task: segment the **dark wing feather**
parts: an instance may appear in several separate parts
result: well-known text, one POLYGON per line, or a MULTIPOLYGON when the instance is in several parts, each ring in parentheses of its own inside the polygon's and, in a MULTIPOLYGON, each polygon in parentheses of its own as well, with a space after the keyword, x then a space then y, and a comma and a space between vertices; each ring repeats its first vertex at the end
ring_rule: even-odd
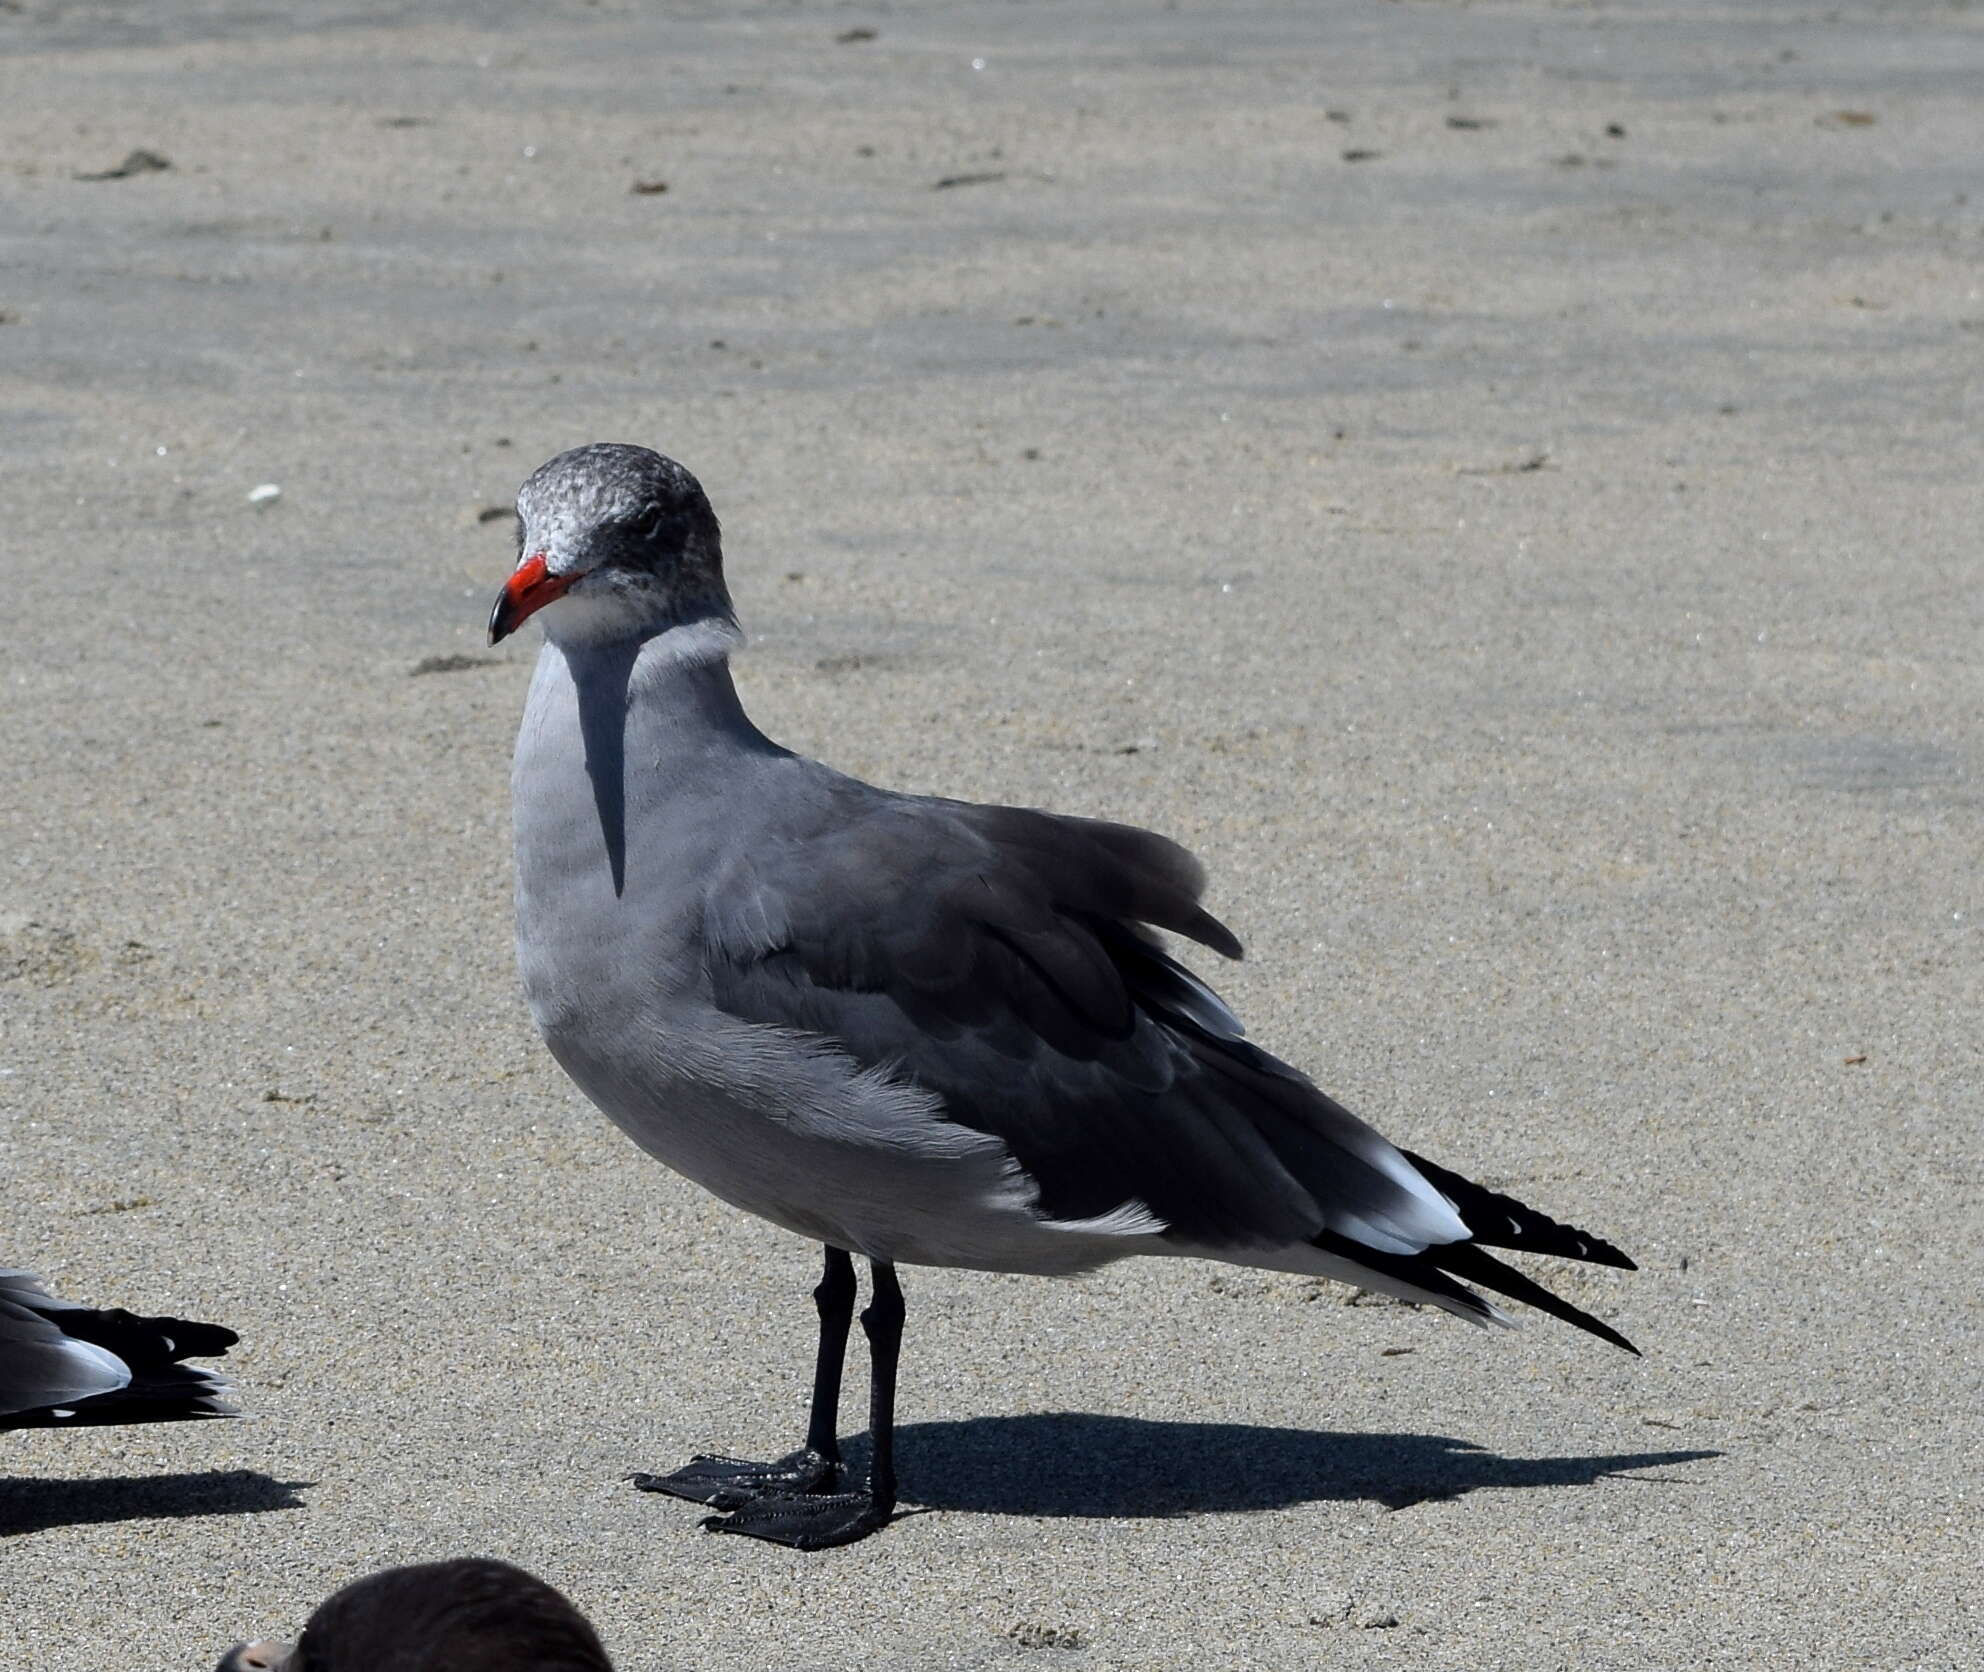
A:
POLYGON ((1199 905, 1207 880, 1202 866, 1187 849, 1153 832, 1111 822, 1049 814, 1037 810, 949 803, 951 807, 974 818, 993 842, 1029 859, 1037 873, 1054 878, 1066 893, 1084 900, 1089 910, 1103 918, 1147 923, 1176 932, 1229 958, 1240 959, 1243 949, 1235 935, 1199 905))

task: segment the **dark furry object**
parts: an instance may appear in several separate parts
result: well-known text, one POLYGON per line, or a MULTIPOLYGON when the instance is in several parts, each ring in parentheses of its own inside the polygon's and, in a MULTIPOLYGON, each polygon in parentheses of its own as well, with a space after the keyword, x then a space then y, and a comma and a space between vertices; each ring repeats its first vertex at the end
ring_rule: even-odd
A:
POLYGON ((592 1626, 558 1590, 509 1563, 487 1558, 464 1558, 383 1570, 342 1588, 315 1610, 294 1646, 268 1639, 238 1645, 219 1661, 216 1672, 612 1672, 611 1664, 592 1626))

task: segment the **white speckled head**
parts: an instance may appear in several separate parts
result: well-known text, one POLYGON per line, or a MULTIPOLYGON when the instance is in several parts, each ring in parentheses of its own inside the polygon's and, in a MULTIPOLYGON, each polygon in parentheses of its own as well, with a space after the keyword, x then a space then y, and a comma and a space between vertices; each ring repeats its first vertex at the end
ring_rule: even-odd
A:
POLYGON ((491 614, 491 641, 499 641, 540 610, 547 638, 566 644, 649 638, 677 627, 716 626, 728 640, 736 636, 734 616, 722 574, 719 524, 700 485, 683 466, 643 446, 600 443, 566 451, 539 467, 523 484, 517 499, 519 562, 491 614))

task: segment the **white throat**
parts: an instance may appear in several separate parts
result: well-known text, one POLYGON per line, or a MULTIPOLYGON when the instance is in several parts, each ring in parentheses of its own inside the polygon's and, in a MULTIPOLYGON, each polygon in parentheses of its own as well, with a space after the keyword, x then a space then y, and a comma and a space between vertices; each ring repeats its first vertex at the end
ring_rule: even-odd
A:
POLYGON ((547 641, 566 651, 596 651, 618 643, 658 647, 665 644, 669 658, 687 664, 724 658, 744 643, 744 636, 734 617, 725 610, 671 626, 644 620, 630 612, 628 595, 609 592, 591 594, 579 590, 547 606, 538 616, 547 641))

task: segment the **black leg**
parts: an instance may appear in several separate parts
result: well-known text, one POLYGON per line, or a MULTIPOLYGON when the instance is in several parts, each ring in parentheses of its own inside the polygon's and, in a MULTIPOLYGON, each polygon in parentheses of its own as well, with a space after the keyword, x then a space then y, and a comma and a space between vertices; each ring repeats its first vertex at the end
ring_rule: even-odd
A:
POLYGON ((880 1525, 888 1519, 896 1504, 896 1480, 893 1457, 893 1435, 898 1359, 906 1311, 902 1294, 892 1263, 871 1262, 873 1292, 870 1305, 862 1312, 861 1321, 870 1346, 871 1368, 870 1424, 872 1447, 869 1492, 880 1525))
POLYGON ((860 1317, 870 1346, 872 1463, 867 1489, 836 1492, 766 1492, 741 1503, 721 1505, 732 1513, 706 1519, 703 1525, 713 1531, 738 1533, 808 1551, 856 1542, 888 1523, 896 1503, 893 1434, 897 1369, 905 1312, 902 1294, 891 1263, 871 1260, 873 1295, 860 1317))
POLYGON ((801 1448, 769 1464, 702 1453, 668 1476, 638 1473, 631 1477, 638 1489, 669 1494, 729 1510, 768 1494, 779 1497, 829 1492, 840 1483, 840 1455, 837 1429, 839 1394, 856 1290, 852 1261, 847 1251, 827 1246, 822 1279, 813 1292, 820 1323, 811 1413, 806 1441, 801 1448))
POLYGON ((853 1314, 857 1286, 852 1261, 847 1252, 830 1246, 825 1249, 825 1264, 821 1281, 812 1292, 821 1325, 806 1447, 837 1465, 840 1460, 837 1422, 846 1346, 853 1314))

